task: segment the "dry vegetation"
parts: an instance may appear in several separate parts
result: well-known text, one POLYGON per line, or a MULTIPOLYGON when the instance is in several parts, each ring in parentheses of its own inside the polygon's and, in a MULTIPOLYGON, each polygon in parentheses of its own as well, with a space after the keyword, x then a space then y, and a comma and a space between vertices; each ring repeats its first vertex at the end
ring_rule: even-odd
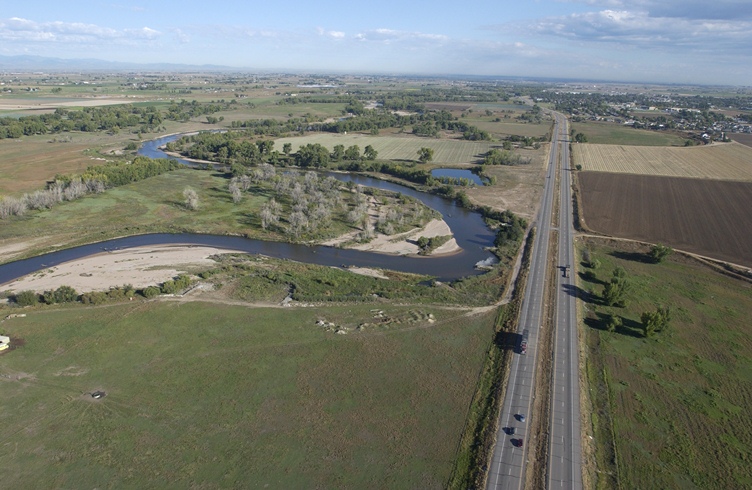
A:
POLYGON ((580 144, 574 145, 574 163, 582 166, 583 170, 674 177, 683 177, 752 182, 752 148, 734 142, 730 143, 698 147, 677 148, 611 145, 580 144))

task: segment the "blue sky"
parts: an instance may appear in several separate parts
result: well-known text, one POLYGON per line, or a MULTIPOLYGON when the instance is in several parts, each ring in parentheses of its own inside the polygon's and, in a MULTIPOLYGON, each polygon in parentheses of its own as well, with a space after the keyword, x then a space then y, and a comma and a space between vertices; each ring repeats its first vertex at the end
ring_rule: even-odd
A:
POLYGON ((125 1, 71 1, 0 0, 0 55, 34 55, 67 58, 86 58, 145 63, 160 62, 225 65, 255 71, 276 71, 423 74, 453 74, 594 79, 607 80, 752 86, 752 0, 508 0, 443 1, 382 0, 375 2, 317 0, 295 1, 125 1))

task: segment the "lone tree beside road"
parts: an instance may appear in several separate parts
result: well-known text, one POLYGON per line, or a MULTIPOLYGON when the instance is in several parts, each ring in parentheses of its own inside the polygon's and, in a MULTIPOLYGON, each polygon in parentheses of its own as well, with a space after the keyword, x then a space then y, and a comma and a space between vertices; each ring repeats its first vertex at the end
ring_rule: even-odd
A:
POLYGON ((660 243, 659 243, 651 247, 649 254, 650 258, 654 263, 658 263, 662 262, 665 258, 673 252, 673 249, 660 243))

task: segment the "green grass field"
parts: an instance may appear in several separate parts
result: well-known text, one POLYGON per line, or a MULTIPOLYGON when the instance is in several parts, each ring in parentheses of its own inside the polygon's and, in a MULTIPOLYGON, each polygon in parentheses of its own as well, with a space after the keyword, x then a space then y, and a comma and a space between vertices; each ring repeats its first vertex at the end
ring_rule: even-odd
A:
POLYGON ((371 145, 378 153, 378 159, 418 161, 418 150, 422 147, 428 147, 434 150, 433 164, 475 163, 482 158, 489 149, 500 144, 498 143, 426 138, 407 136, 375 136, 359 134, 339 134, 317 133, 299 137, 282 138, 275 141, 275 148, 281 148, 286 143, 291 143, 293 151, 306 144, 320 144, 331 151, 335 145, 341 144, 346 148, 352 145, 358 145, 362 152, 366 146, 371 145))
POLYGON ((643 250, 625 251, 596 245, 594 256, 603 263, 596 271, 599 280, 579 282, 583 289, 601 295, 603 281, 608 280, 617 265, 625 268, 633 288, 627 309, 601 306, 597 297, 587 307, 595 312, 585 325, 588 346, 588 375, 594 406, 601 407, 594 414, 598 467, 597 488, 613 488, 617 479, 621 488, 749 488, 752 484, 752 416, 748 409, 752 404, 752 292, 750 284, 724 276, 686 259, 672 257, 662 264, 641 263, 643 250), (650 339, 642 338, 639 315, 645 311, 654 311, 659 304, 671 307, 672 319, 669 330, 650 339), (624 317, 624 326, 613 333, 605 331, 600 317, 608 312, 624 317))
POLYGON ((463 317, 460 312, 422 306, 420 310, 382 305, 385 315, 403 320, 387 328, 337 335, 314 324, 319 319, 350 327, 372 320, 372 305, 328 308, 254 308, 196 303, 138 302, 93 308, 42 309, 27 311, 28 317, 6 320, 0 328, 12 337, 24 338, 25 345, 0 357, 0 372, 4 396, 0 398, 1 454, 4 488, 219 488, 253 486, 276 488, 444 488, 449 477, 484 353, 492 335, 493 313, 463 317), (94 401, 88 392, 106 390, 107 397, 94 401), (429 311, 437 320, 433 325, 422 320, 429 311))
POLYGON ((668 132, 663 132, 635 129, 629 126, 625 126, 614 123, 598 122, 573 122, 570 127, 577 133, 582 133, 586 135, 588 143, 601 144, 626 145, 647 146, 684 146, 686 139, 674 133, 668 132))

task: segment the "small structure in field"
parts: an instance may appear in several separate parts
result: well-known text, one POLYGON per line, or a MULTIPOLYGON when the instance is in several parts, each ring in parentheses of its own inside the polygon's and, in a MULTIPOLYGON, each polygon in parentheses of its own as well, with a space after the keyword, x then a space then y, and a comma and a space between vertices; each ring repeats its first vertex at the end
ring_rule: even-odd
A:
POLYGON ((0 335, 0 352, 9 349, 10 345, 10 337, 6 336, 0 335))

